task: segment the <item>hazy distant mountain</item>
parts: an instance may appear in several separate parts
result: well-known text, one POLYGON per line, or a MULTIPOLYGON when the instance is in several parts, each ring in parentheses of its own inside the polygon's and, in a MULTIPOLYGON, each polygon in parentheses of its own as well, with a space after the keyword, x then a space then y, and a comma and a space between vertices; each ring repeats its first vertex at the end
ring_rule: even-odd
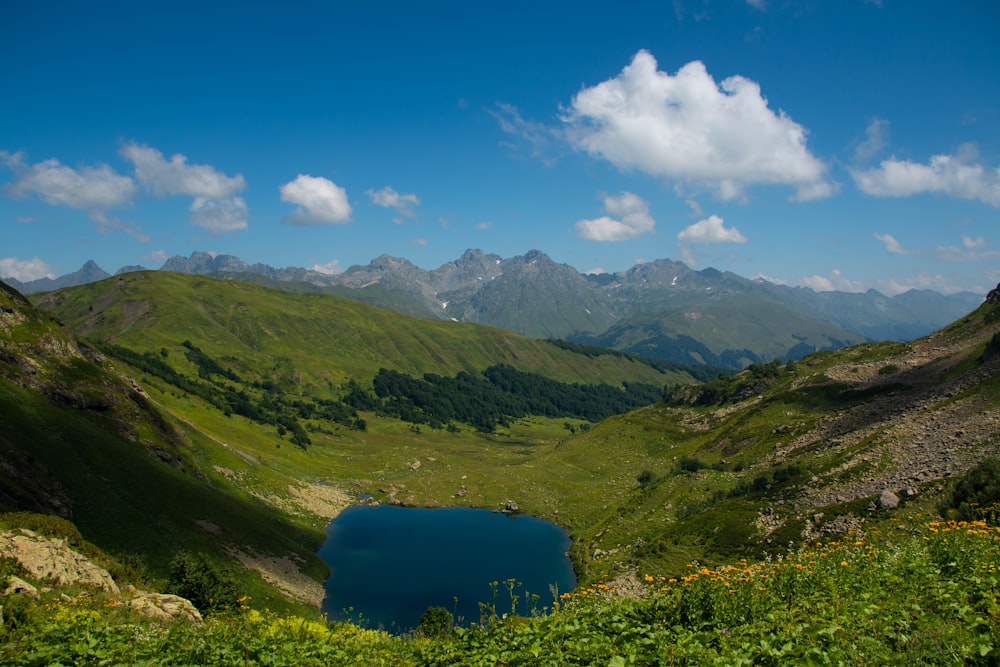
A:
POLYGON ((101 268, 92 260, 88 260, 78 271, 61 276, 54 279, 48 278, 43 278, 25 282, 21 282, 4 276, 3 281, 23 293, 37 293, 95 282, 111 276, 101 268))
MULTIPOLYGON (((695 270, 680 262, 662 258, 613 274, 585 275, 537 250, 507 259, 472 248, 457 259, 431 271, 424 270, 405 259, 384 255, 333 276, 297 266, 279 269, 263 264, 250 264, 235 256, 203 252, 169 258, 160 270, 257 282, 295 292, 318 292, 334 294, 410 315, 484 324, 539 338, 560 338, 683 363, 702 363, 738 368, 757 361, 800 357, 815 350, 836 348, 868 339, 910 340, 930 333, 980 306, 984 296, 968 292, 948 295, 917 289, 890 298, 872 289, 865 293, 817 292, 808 288, 783 286, 713 269, 695 270)), ((25 292, 45 291, 99 280, 109 275, 90 261, 78 272, 54 279, 11 284, 25 292)), ((142 268, 126 266, 119 273, 142 268)))

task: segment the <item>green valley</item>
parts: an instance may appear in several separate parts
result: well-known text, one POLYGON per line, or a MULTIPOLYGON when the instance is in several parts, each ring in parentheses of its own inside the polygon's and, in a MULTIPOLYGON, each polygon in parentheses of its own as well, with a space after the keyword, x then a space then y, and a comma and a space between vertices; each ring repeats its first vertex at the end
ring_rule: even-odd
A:
MULTIPOLYGON (((770 558, 803 559, 819 543, 877 534, 897 520, 936 515, 951 482, 1000 450, 999 291, 994 291, 982 307, 934 335, 907 343, 870 343, 808 355, 799 362, 757 363, 732 376, 571 344, 529 339, 491 327, 412 318, 326 295, 281 292, 258 285, 160 272, 128 274, 35 297, 38 311, 13 290, 2 292, 0 378, 3 507, 71 518, 85 539, 123 564, 117 576, 153 587, 166 585, 171 560, 181 551, 203 551, 240 581, 252 613, 290 613, 317 620, 325 569, 313 556, 329 518, 364 494, 379 502, 426 506, 453 505, 498 508, 513 500, 522 511, 556 522, 571 532, 573 563, 582 586, 599 602, 574 601, 566 611, 519 626, 493 619, 491 636, 466 635, 421 647, 356 629, 329 630, 363 644, 367 664, 487 664, 493 641, 524 643, 523 652, 504 653, 508 662, 528 664, 534 642, 577 623, 576 636, 633 630, 637 645, 611 644, 590 656, 616 665, 667 654, 636 647, 668 639, 654 630, 656 614, 671 617, 644 577, 682 580, 694 563, 713 572, 770 558), (504 407, 489 424, 469 423, 454 399, 460 392, 503 407, 505 382, 512 397, 563 382, 565 396, 643 396, 642 407, 618 407, 610 416, 570 409, 540 394, 536 402, 504 407), (622 591, 653 602, 620 601, 622 591)), ((757 623, 757 630, 740 629, 748 642, 770 622, 707 616, 704 623, 757 623)), ((328 632, 317 623, 300 621, 302 642, 328 632)), ((292 642, 282 621, 265 615, 268 632, 292 642)), ((262 617, 242 616, 243 630, 213 626, 220 632, 248 633, 262 617)), ((994 633, 982 635, 985 656, 996 650, 994 633)), ((857 586, 859 580, 824 579, 822 585, 857 586)), ((924 548, 892 541, 885 551, 924 548)), ((975 607, 977 614, 996 614, 995 606, 975 607)), ((693 628, 686 640, 708 642, 693 628)))

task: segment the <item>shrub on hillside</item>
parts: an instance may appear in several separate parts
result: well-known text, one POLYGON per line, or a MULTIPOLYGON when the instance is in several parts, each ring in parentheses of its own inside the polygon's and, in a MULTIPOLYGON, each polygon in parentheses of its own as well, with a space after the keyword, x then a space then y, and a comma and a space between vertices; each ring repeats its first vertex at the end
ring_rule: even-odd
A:
POLYGON ((231 574, 204 554, 182 551, 177 554, 170 563, 170 573, 167 591, 190 600, 202 613, 217 612, 238 607, 240 594, 237 582, 231 574))
POLYGON ((993 525, 1000 524, 1000 460, 991 457, 984 460, 978 465, 970 470, 958 480, 944 504, 940 507, 940 511, 948 517, 962 521, 985 520, 993 525))
POLYGON ((454 619, 452 614, 444 608, 439 606, 432 606, 427 609, 420 619, 416 632, 418 636, 429 638, 437 638, 449 635, 452 631, 454 619))

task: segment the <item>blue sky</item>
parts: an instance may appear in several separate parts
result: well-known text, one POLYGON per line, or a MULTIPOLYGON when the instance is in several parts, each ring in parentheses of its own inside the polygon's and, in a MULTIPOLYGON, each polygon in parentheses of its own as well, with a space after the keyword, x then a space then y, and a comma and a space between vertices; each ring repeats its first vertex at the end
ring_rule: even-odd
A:
POLYGON ((665 258, 816 289, 903 291, 912 287, 985 292, 1000 282, 1000 5, 992 1, 852 0, 682 0, 651 2, 245 2, 14 2, 0 3, 0 275, 25 280, 68 273, 92 258, 110 273, 127 264, 158 268, 167 257, 202 250, 236 255, 248 261, 337 272, 387 253, 432 270, 472 247, 510 257, 536 248, 580 270, 623 271, 637 262, 665 258))

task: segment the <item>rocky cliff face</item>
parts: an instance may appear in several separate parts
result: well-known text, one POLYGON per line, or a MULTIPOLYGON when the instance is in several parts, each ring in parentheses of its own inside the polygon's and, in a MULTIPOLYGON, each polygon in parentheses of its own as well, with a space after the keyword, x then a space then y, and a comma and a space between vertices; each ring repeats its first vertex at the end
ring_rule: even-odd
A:
POLYGON ((38 598, 40 585, 62 587, 82 585, 108 594, 112 605, 128 608, 147 617, 165 621, 182 620, 196 622, 202 620, 201 614, 188 599, 173 595, 142 591, 128 585, 122 591, 107 570, 96 565, 70 547, 65 540, 43 536, 27 529, 0 532, 0 556, 16 560, 28 573, 28 577, 39 585, 13 575, 3 582, 4 595, 24 595, 38 598))

